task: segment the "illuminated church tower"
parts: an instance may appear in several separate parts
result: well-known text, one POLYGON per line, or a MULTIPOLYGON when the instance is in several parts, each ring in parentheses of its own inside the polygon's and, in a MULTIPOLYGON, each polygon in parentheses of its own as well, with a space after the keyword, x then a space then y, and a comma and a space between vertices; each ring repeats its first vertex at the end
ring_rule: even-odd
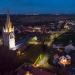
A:
POLYGON ((10 49, 14 48, 15 46, 15 38, 14 31, 14 27, 11 22, 10 19, 10 17, 8 13, 5 26, 3 28, 3 38, 4 46, 6 46, 10 49))

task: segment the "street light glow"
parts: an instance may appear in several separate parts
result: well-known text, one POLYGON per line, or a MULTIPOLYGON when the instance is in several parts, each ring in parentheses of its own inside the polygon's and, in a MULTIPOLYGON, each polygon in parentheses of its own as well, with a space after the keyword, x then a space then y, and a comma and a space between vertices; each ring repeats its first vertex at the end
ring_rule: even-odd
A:
POLYGON ((61 64, 65 66, 71 64, 71 59, 68 59, 68 57, 62 56, 59 58, 59 64, 61 64))
POLYGON ((37 41, 38 40, 37 36, 35 36, 31 39, 34 41, 34 40, 37 41))
POLYGON ((32 75, 32 72, 31 74, 28 70, 25 75, 32 75))
POLYGON ((33 67, 43 67, 48 68, 49 67, 48 60, 48 56, 46 55, 40 54, 40 56, 38 57, 33 65, 33 67))
POLYGON ((42 43, 40 41, 39 43, 37 36, 32 37, 29 41, 28 44, 30 44, 37 45, 42 43))

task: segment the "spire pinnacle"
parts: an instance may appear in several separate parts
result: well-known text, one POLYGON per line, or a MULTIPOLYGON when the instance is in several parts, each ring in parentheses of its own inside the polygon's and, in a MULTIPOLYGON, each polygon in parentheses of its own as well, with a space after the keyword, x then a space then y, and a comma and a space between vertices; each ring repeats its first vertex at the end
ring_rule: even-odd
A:
POLYGON ((11 22, 9 13, 8 12, 6 22, 5 26, 6 32, 12 32, 13 31, 13 27, 11 22))

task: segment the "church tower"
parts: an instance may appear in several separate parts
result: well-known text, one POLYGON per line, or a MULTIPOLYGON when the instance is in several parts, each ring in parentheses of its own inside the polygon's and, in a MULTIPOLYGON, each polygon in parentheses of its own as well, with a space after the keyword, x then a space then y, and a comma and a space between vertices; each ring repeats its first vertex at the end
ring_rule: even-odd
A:
POLYGON ((15 40, 14 29, 14 25, 13 27, 11 20, 10 22, 10 17, 8 13, 7 16, 5 27, 4 25, 3 30, 3 38, 4 46, 6 46, 10 49, 13 49, 15 46, 15 40))

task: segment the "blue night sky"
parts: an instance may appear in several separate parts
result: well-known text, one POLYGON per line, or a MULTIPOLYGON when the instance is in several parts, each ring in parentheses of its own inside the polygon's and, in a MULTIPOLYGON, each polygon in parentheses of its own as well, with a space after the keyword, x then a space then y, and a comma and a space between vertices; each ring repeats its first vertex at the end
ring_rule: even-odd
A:
POLYGON ((8 10, 12 13, 17 13, 21 14, 26 13, 69 13, 67 14, 71 13, 75 13, 75 0, 0 0, 0 13, 4 13, 8 10))

